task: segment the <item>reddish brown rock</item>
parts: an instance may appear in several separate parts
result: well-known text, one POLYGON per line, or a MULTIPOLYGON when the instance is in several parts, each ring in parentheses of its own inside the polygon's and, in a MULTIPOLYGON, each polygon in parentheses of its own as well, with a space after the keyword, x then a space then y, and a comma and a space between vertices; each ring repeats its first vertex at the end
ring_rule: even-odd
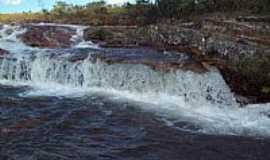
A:
POLYGON ((21 37, 22 41, 26 44, 33 47, 48 48, 67 48, 71 46, 72 45, 71 36, 75 34, 75 30, 72 29, 67 27, 51 26, 26 26, 27 30, 21 37))
POLYGON ((103 63, 112 64, 142 64, 150 67, 155 70, 160 71, 166 72, 178 70, 178 69, 190 71, 198 73, 203 73, 208 71, 208 70, 203 64, 192 57, 190 53, 184 52, 159 52, 148 48, 139 48, 135 49, 106 49, 103 54, 100 52, 96 54, 92 54, 91 57, 92 56, 91 60, 105 62, 103 63))

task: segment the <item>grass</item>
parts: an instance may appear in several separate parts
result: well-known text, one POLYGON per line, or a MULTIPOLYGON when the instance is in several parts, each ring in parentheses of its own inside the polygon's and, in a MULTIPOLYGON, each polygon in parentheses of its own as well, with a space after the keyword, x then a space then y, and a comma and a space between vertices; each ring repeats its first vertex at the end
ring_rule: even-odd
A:
POLYGON ((0 14, 0 22, 5 23, 24 22, 28 22, 41 21, 45 19, 44 15, 41 13, 15 13, 13 14, 0 14))

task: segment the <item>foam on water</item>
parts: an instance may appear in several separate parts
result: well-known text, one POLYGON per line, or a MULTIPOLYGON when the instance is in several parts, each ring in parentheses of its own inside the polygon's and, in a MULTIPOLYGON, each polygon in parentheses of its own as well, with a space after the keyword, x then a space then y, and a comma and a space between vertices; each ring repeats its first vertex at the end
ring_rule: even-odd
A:
MULTIPOLYGON (((240 108, 236 102, 234 96, 218 71, 214 69, 204 74, 199 74, 188 71, 182 71, 162 72, 154 70, 148 66, 139 64, 108 64, 100 62, 92 62, 90 58, 74 63, 68 61, 68 57, 56 58, 52 59, 49 55, 44 54, 45 50, 40 50, 39 54, 29 57, 22 55, 21 56, 15 55, 15 58, 8 58, 0 59, 0 83, 8 85, 22 85, 31 86, 33 89, 20 95, 33 97, 40 96, 66 96, 73 97, 91 94, 95 92, 108 94, 110 99, 119 101, 123 100, 123 97, 131 102, 140 102, 143 109, 152 111, 162 118, 169 126, 178 127, 181 129, 188 129, 182 126, 178 126, 184 122, 191 123, 194 127, 188 130, 210 134, 226 134, 252 136, 270 136, 270 121, 269 117, 270 111, 270 104, 254 105, 249 105, 244 108, 240 108)), ((20 32, 13 35, 5 34, 7 26, 0 30, 1 39, 0 42, 0 47, 4 46, 9 39, 15 40, 15 44, 21 44, 14 36, 22 32, 20 32)), ((82 27, 77 32, 77 37, 73 37, 74 41, 81 36, 82 27)), ((17 48, 22 52, 26 48, 17 48)), ((7 46, 8 49, 12 46, 7 46)))
POLYGON ((16 52, 16 53, 21 51, 25 49, 29 49, 32 48, 25 45, 25 44, 20 41, 17 37, 26 32, 26 29, 22 28, 21 26, 15 25, 9 25, 3 24, 5 25, 0 26, 0 48, 11 51, 12 52, 16 52))

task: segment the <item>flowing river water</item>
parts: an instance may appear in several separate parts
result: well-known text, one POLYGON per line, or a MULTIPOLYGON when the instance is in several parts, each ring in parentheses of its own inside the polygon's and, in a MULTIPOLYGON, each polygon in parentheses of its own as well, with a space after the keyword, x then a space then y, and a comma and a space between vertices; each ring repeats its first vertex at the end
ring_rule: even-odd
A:
POLYGON ((72 48, 58 49, 46 49, 34 48, 27 46, 19 40, 18 36, 27 30, 20 26, 4 25, 0 31, 0 48, 10 51, 10 55, 0 58, 0 159, 6 160, 58 160, 62 159, 109 160, 197 160, 201 159, 210 160, 249 160, 270 160, 270 104, 258 104, 241 107, 236 101, 234 96, 218 71, 214 68, 205 73, 198 73, 190 71, 176 70, 167 72, 156 70, 146 64, 124 63, 107 63, 94 58, 100 55, 110 59, 124 58, 134 60, 148 59, 155 62, 184 61, 187 57, 168 52, 164 53, 158 53, 149 49, 108 49, 100 48, 95 44, 83 40, 83 27, 77 26, 64 26, 76 29, 76 33, 72 38, 73 44, 72 48))

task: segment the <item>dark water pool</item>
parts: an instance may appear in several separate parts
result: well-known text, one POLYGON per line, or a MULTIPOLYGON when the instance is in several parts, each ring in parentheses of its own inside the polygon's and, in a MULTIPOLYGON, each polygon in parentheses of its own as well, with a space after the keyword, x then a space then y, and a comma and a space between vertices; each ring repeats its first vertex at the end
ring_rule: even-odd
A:
POLYGON ((127 102, 118 102, 110 100, 107 96, 97 95, 86 96, 78 98, 50 97, 21 97, 17 95, 29 88, 21 88, 2 86, 0 88, 0 160, 270 160, 270 140, 229 136, 219 136, 198 134, 181 131, 175 128, 167 126, 160 118, 152 113, 142 110, 134 104, 127 102))

